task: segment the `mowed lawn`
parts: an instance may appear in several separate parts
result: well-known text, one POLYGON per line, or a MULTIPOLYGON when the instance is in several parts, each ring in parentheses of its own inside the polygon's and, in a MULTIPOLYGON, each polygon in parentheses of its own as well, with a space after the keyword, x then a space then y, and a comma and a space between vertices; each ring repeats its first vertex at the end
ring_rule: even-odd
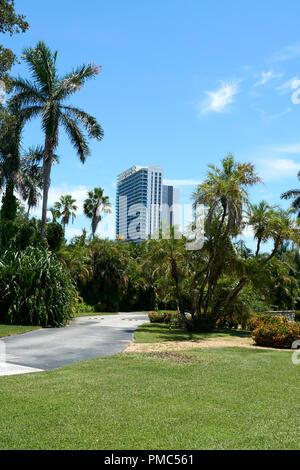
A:
POLYGON ((228 339, 236 337, 251 337, 251 331, 228 329, 217 329, 212 332, 206 332, 196 333, 171 326, 167 324, 151 323, 145 323, 137 328, 134 334, 134 339, 136 343, 153 343, 169 341, 203 340, 209 338, 217 338, 228 339))
POLYGON ((37 329, 41 328, 37 326, 28 326, 14 325, 10 325, 0 324, 0 338, 3 337, 10 336, 24 333, 37 329))
POLYGON ((180 353, 123 354, 107 358, 90 360, 54 371, 6 377, 0 377, 0 449, 300 449, 300 402, 299 398, 300 366, 292 365, 290 352, 229 347, 221 349, 196 350, 180 353))

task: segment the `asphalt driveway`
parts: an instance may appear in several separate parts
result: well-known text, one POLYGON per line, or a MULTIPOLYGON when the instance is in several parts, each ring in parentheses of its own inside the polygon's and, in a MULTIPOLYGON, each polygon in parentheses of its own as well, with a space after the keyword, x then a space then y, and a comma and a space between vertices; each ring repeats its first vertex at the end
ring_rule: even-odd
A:
POLYGON ((70 364, 88 359, 113 355, 122 351, 133 339, 134 330, 140 325, 148 321, 147 314, 129 313, 127 314, 79 317, 73 320, 70 325, 62 328, 49 328, 38 330, 23 334, 0 339, 0 375, 9 375, 55 369, 70 364))

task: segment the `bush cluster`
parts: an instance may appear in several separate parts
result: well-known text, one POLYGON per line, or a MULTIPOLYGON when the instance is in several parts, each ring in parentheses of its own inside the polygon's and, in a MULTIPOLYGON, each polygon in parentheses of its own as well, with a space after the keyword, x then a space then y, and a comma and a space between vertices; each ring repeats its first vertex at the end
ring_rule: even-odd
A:
POLYGON ((75 309, 76 313, 94 313, 95 311, 94 307, 85 303, 82 297, 78 296, 75 303, 75 309))
POLYGON ((282 319, 281 321, 275 322, 271 324, 266 323, 262 323, 253 330, 252 337, 257 345, 262 346, 280 348, 286 348, 290 349, 293 342, 300 339, 300 323, 290 323, 282 319))
POLYGON ((62 266, 54 255, 43 249, 29 247, 22 251, 7 251, 0 257, 0 322, 12 324, 27 325, 36 325, 44 327, 51 326, 58 327, 66 324, 70 318, 74 316, 77 293, 69 274, 62 266))
POLYGON ((148 311, 148 316, 151 323, 169 323, 172 321, 178 321, 178 314, 177 312, 167 311, 150 311, 149 313, 148 311))
POLYGON ((262 325, 267 324, 271 325, 275 324, 288 323, 288 319, 285 317, 278 315, 266 314, 260 313, 262 314, 256 314, 252 313, 249 318, 246 325, 246 329, 251 331, 262 325))

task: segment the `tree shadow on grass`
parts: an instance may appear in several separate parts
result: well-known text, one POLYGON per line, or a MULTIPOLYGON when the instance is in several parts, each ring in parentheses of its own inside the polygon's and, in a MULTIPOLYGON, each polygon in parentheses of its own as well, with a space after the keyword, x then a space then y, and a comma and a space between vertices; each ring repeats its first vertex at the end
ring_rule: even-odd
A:
POLYGON ((138 333, 145 333, 152 336, 152 337, 156 336, 157 340, 166 341, 193 341, 204 340, 209 338, 218 337, 224 337, 228 336, 239 337, 251 337, 251 332, 243 330, 225 329, 216 329, 211 332, 192 332, 187 330, 171 327, 166 324, 152 324, 143 325, 138 328, 138 333))

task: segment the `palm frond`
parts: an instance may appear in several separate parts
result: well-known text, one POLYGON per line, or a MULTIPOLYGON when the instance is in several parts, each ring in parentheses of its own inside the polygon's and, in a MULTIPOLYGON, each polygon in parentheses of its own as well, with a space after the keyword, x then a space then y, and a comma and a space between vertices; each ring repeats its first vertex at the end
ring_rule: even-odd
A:
POLYGON ((87 156, 90 155, 90 150, 88 146, 87 141, 84 135, 80 129, 76 121, 72 119, 65 114, 62 113, 60 116, 60 120, 75 149, 80 159, 84 163, 87 156))
POLYGON ((80 109, 68 106, 62 106, 61 108, 65 110, 66 114, 70 117, 80 122, 80 124, 87 130, 89 138, 94 138, 100 140, 103 138, 104 134, 103 130, 101 126, 94 117, 80 109))
POLYGON ((52 51, 47 47, 43 41, 39 41, 36 47, 25 48, 23 51, 23 57, 29 67, 33 77, 40 87, 42 91, 48 95, 53 93, 55 86, 57 82, 56 69, 56 62, 57 52, 52 53, 52 51))
POLYGON ((295 190, 290 190, 285 192, 281 195, 281 199, 288 199, 300 196, 300 190, 298 189, 293 189, 295 190))
POLYGON ((75 69, 70 73, 66 75, 60 81, 55 92, 54 98, 61 101, 65 99, 80 89, 88 79, 93 78, 101 71, 100 67, 94 64, 89 64, 80 66, 75 69))

